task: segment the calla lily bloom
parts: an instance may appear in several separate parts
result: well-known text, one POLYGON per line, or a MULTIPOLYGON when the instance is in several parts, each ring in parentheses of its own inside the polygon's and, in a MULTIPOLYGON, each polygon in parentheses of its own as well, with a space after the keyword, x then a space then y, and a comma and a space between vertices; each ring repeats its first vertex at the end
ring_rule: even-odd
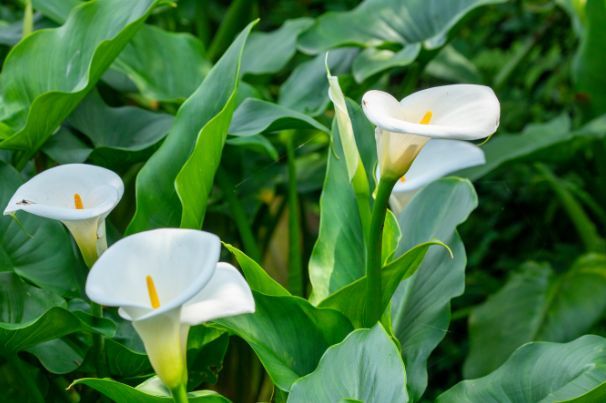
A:
POLYGON ((405 174, 427 141, 432 138, 467 140, 476 140, 484 138, 494 133, 499 126, 500 104, 491 88, 479 85, 458 84, 431 88, 414 93, 406 97, 399 102, 391 95, 385 92, 373 90, 368 92, 363 96, 362 105, 367 118, 377 127, 376 132, 380 175, 397 179, 405 174))
POLYGON ((406 174, 395 184, 390 200, 390 204, 394 212, 399 214, 418 190, 436 180, 453 172, 485 163, 485 157, 482 149, 471 143, 463 141, 438 139, 433 139, 424 146, 406 174))
POLYGON ((92 301, 102 305, 119 307, 119 314, 124 318, 131 321, 142 340, 154 370, 166 386, 173 391, 183 391, 187 380, 186 353, 188 331, 191 326, 222 317, 254 312, 255 306, 250 288, 240 273, 230 264, 219 262, 220 241, 217 236, 203 231, 180 229, 157 229, 140 233, 124 238, 109 248, 92 267, 86 283, 86 293, 92 301))
POLYGON ((91 266, 100 254, 104 252, 107 247, 105 228, 105 219, 118 203, 123 195, 124 186, 120 177, 112 171, 96 166, 84 164, 66 164, 49 169, 35 176, 18 188, 4 211, 4 215, 13 214, 19 209, 36 215, 61 221, 68 228, 75 240, 87 265, 91 266))

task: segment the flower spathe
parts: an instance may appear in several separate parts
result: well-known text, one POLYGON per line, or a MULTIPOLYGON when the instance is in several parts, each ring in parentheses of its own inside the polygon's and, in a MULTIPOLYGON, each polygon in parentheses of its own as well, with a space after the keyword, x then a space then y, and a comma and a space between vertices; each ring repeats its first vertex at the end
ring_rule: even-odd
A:
POLYGON ((123 195, 124 186, 120 177, 110 170, 97 166, 85 164, 67 164, 51 168, 33 177, 17 189, 4 211, 5 215, 12 214, 20 210, 42 217, 49 218, 61 221, 70 231, 78 246, 86 263, 90 267, 96 259, 107 247, 105 228, 105 219, 118 203, 123 195))
POLYGON ((102 305, 119 307, 119 313, 123 318, 130 320, 143 341, 151 363, 158 376, 168 388, 175 389, 187 381, 186 357, 187 337, 190 326, 223 317, 254 312, 255 306, 250 288, 240 273, 230 264, 219 262, 220 244, 219 237, 203 231, 180 229, 157 229, 136 234, 122 239, 107 250, 92 267, 86 283, 86 292, 90 299, 102 305))
POLYGON ((477 146, 468 142, 455 140, 433 139, 426 144, 412 164, 406 175, 399 180, 394 187, 390 200, 390 204, 395 213, 399 213, 419 189, 440 178, 454 172, 467 168, 484 164, 485 160, 484 152, 477 146))
POLYGON ((500 104, 491 88, 481 85, 457 84, 431 88, 414 93, 406 97, 399 102, 391 95, 385 92, 373 90, 366 93, 362 101, 363 109, 368 119, 376 126, 377 148, 381 176, 400 177, 407 171, 425 144, 432 138, 467 140, 477 140, 487 137, 495 132, 499 125, 500 111, 500 104))

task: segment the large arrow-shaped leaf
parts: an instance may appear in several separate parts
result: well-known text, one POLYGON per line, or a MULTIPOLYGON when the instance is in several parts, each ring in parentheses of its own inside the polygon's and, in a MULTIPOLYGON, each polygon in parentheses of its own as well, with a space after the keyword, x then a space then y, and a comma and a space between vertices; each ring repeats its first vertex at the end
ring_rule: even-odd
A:
POLYGON ((5 62, 0 81, 2 92, 0 107, 0 123, 3 127, 0 136, 0 147, 26 150, 25 157, 37 150, 75 108, 114 60, 141 26, 158 0, 105 0, 88 2, 74 9, 65 24, 59 28, 38 31, 27 37, 12 49, 5 62))
MULTIPOLYGON (((498 369, 485 377, 461 382, 440 396, 437 401, 441 403, 502 402, 531 403, 539 402, 543 403, 569 400, 583 395, 606 382, 606 340, 601 337, 590 335, 565 344, 545 342, 530 343, 521 347, 498 369)), ((598 401, 589 399, 584 402, 598 401)))
POLYGON ((235 104, 235 95, 238 87, 240 60, 247 37, 254 23, 251 23, 236 39, 210 72, 194 94, 189 97, 178 111, 173 127, 161 147, 148 161, 138 175, 136 185, 137 207, 135 215, 128 228, 127 232, 135 232, 151 228, 182 225, 190 227, 200 227, 204 214, 209 190, 212 185, 235 104))

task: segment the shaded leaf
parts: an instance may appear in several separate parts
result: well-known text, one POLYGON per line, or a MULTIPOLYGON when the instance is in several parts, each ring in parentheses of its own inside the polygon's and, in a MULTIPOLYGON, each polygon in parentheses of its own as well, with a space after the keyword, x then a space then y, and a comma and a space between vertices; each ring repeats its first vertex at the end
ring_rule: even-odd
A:
POLYGON ((576 55, 573 67, 573 79, 578 90, 588 96, 588 108, 591 112, 592 117, 606 112, 606 95, 603 90, 606 86, 606 78, 603 73, 606 69, 606 61, 601 57, 596 57, 597 54, 601 54, 606 46, 606 31, 603 29, 606 24, 606 5, 603 0, 587 0, 584 12, 585 19, 584 24, 584 31, 581 37, 581 44, 576 55))
POLYGON ((235 110, 229 129, 229 133, 236 136, 247 136, 264 132, 270 132, 288 129, 314 129, 326 132, 330 131, 326 127, 307 115, 280 105, 254 98, 248 98, 235 110))
MULTIPOLYGON (((279 99, 278 103, 291 109, 313 116, 321 114, 326 108, 329 102, 328 91, 328 82, 326 79, 325 55, 319 55, 299 65, 294 69, 289 77, 280 88, 279 99)), ((331 50, 328 60, 328 66, 332 74, 338 75, 348 72, 356 55, 358 54, 358 50, 354 48, 343 48, 331 50)))
POLYGON ((568 272, 557 276, 548 264, 527 263, 521 272, 514 274, 500 291, 492 296, 482 305, 474 309, 469 318, 470 334, 470 352, 465 362, 464 373, 466 377, 473 378, 484 375, 499 367, 516 348, 528 342, 537 340, 567 342, 587 332, 596 321, 602 317, 606 306, 606 256, 593 254, 579 258, 568 272))
POLYGON ((270 32, 256 32, 252 33, 245 48, 242 60, 242 70, 243 74, 261 74, 276 73, 283 69, 296 52, 296 41, 300 33, 311 26, 314 21, 310 18, 298 18, 300 19, 288 20, 277 30, 270 32))
POLYGON ((86 95, 140 27, 158 0, 135 0, 126 2, 119 0, 107 0, 87 3, 75 9, 62 27, 34 32, 14 47, 5 61, 0 79, 2 97, 0 107, 0 121, 10 128, 10 134, 0 142, 0 147, 24 149, 31 153, 38 149, 86 95))
MULTIPOLYGON (((77 385, 85 385, 96 390, 117 403, 150 403, 173 402, 170 392, 157 382, 151 386, 145 383, 135 388, 107 378, 102 379, 92 378, 84 378, 74 381, 70 387, 77 385)), ((229 403, 229 400, 213 391, 197 391, 188 393, 189 403, 229 403)))
POLYGON ((446 334, 450 319, 450 303, 451 299, 462 294, 464 289, 466 257, 464 247, 456 231, 456 227, 465 220, 477 205, 477 197, 472 185, 469 181, 456 178, 446 178, 435 182, 422 189, 411 201, 398 218, 403 236, 399 245, 399 251, 408 250, 419 243, 432 239, 438 239, 444 242, 451 248, 452 257, 441 248, 431 248, 415 274, 401 283, 391 301, 391 309, 393 333, 400 342, 408 376, 408 389, 412 399, 418 400, 427 386, 427 359, 446 334))
POLYGON ((417 0, 404 2, 397 0, 366 0, 354 9, 346 12, 329 12, 318 18, 313 26, 299 37, 299 47, 307 53, 317 53, 332 48, 347 45, 354 45, 364 47, 374 47, 387 43, 411 44, 424 42, 443 43, 442 37, 466 14, 477 7, 488 4, 500 3, 504 0, 452 0, 445 2, 438 0, 417 0))
MULTIPOLYGON (((72 241, 66 229, 57 221, 38 217, 28 213, 18 212, 15 219, 9 216, 0 216, 0 272, 13 272, 35 284, 63 294, 77 291, 79 287, 79 279, 76 270, 86 270, 79 262, 72 247, 72 241)), ((23 182, 22 177, 10 166, 0 162, 0 206, 4 208, 16 190, 23 182)))
POLYGON ((348 320, 338 312, 330 309, 315 308, 307 301, 298 297, 288 296, 270 296, 253 291, 256 305, 255 313, 217 320, 213 322, 244 339, 256 353, 275 385, 284 391, 288 391, 294 381, 314 370, 326 348, 342 340, 353 329, 348 320))
POLYGON ((406 389, 406 374, 399 350, 389 335, 379 323, 371 329, 362 329, 352 332, 340 343, 329 348, 323 356, 315 371, 295 382, 290 392, 288 399, 288 403, 307 402, 331 402, 359 400, 365 402, 408 402, 408 395, 406 389))
POLYGON ((408 66, 416 59, 420 52, 421 48, 421 44, 411 44, 398 51, 394 51, 386 49, 366 48, 356 58, 352 67, 352 71, 355 79, 359 84, 373 75, 384 71, 391 68, 408 66))
POLYGON ((175 227, 181 223, 189 225, 194 221, 199 222, 203 216, 209 191, 219 159, 234 104, 234 97, 238 81, 239 62, 246 38, 252 27, 252 23, 243 31, 209 73, 193 95, 184 102, 177 114, 172 129, 160 148, 147 162, 137 176, 136 186, 137 206, 135 214, 126 232, 131 233, 164 226, 175 227), (184 201, 188 213, 182 215, 180 199, 184 201), (176 183, 178 176, 181 176, 179 194, 177 196, 176 183), (210 128, 223 129, 219 126, 225 126, 225 131, 209 132, 210 128), (206 167, 202 172, 196 170, 198 163, 206 167), (195 184, 197 190, 184 188, 195 184), (185 178, 189 179, 187 185, 182 182, 185 178), (210 154, 210 161, 204 158, 210 154))
POLYGON ((600 385, 606 380, 606 340, 598 336, 588 335, 565 344, 542 342, 529 343, 521 347, 498 369, 485 377, 461 382, 438 397, 437 401, 463 403, 468 402, 507 401, 523 403, 548 402, 567 400, 580 396, 600 385))

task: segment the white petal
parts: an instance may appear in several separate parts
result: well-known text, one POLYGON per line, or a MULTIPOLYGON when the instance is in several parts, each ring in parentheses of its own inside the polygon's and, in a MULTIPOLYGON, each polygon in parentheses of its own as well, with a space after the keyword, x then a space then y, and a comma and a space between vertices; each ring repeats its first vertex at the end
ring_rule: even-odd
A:
POLYGON ((151 364, 158 376, 169 389, 175 388, 187 380, 186 361, 186 354, 188 326, 182 326, 180 322, 180 309, 177 308, 159 315, 143 320, 134 321, 133 325, 143 342, 151 364))
POLYGON ((367 92, 363 97, 362 104, 367 117, 374 124, 381 129, 392 132, 414 134, 437 138, 445 138, 469 140, 484 138, 494 133, 499 125, 500 111, 500 104, 491 88, 479 85, 463 84, 456 84, 431 88, 411 94, 399 103, 394 97, 387 93, 375 90, 367 92), (432 112, 431 121, 427 124, 419 124, 427 112, 432 112))
POLYGON ((181 320, 183 323, 187 323, 193 326, 204 322, 219 318, 255 312, 255 305, 251 290, 245 280, 235 267, 227 263, 219 262, 212 278, 203 290, 186 304, 182 309, 181 320))
POLYGON ((105 228, 104 220, 98 217, 94 217, 86 220, 67 221, 63 221, 64 225, 68 228, 79 248, 86 265, 90 268, 104 250, 99 250, 98 245, 106 242, 105 235, 105 228), (98 233, 101 226, 103 229, 102 234, 98 233), (101 219, 101 224, 98 223, 101 219))
POLYGON ((429 139, 428 137, 410 134, 394 133, 377 128, 375 133, 377 146, 377 152, 380 171, 381 176, 399 177, 408 171, 411 165, 429 139))
POLYGON ((113 172, 104 168, 85 164, 66 164, 49 169, 35 176, 18 188, 6 207, 4 214, 8 214, 21 210, 40 216, 65 221, 84 220, 96 217, 106 217, 121 199, 124 188, 121 178, 113 172), (84 209, 76 209, 74 203, 74 197, 76 193, 80 195, 84 205, 84 209))
POLYGON ((482 149, 470 143, 464 141, 433 139, 426 144, 421 151, 406 174, 404 181, 399 181, 394 188, 394 194, 404 193, 416 190, 444 176, 456 171, 466 168, 483 164, 485 163, 485 158, 482 149))
POLYGON ((122 307, 130 316, 133 311, 128 308, 136 308, 136 315, 129 317, 134 320, 141 320, 167 311, 182 305, 200 292, 213 275, 218 261, 220 250, 220 240, 214 235, 203 231, 165 228, 143 232, 124 238, 110 247, 96 262, 89 273, 86 284, 86 292, 90 299, 102 305, 122 307), (160 307, 152 310, 146 279, 148 275, 153 279, 160 303, 160 307))

